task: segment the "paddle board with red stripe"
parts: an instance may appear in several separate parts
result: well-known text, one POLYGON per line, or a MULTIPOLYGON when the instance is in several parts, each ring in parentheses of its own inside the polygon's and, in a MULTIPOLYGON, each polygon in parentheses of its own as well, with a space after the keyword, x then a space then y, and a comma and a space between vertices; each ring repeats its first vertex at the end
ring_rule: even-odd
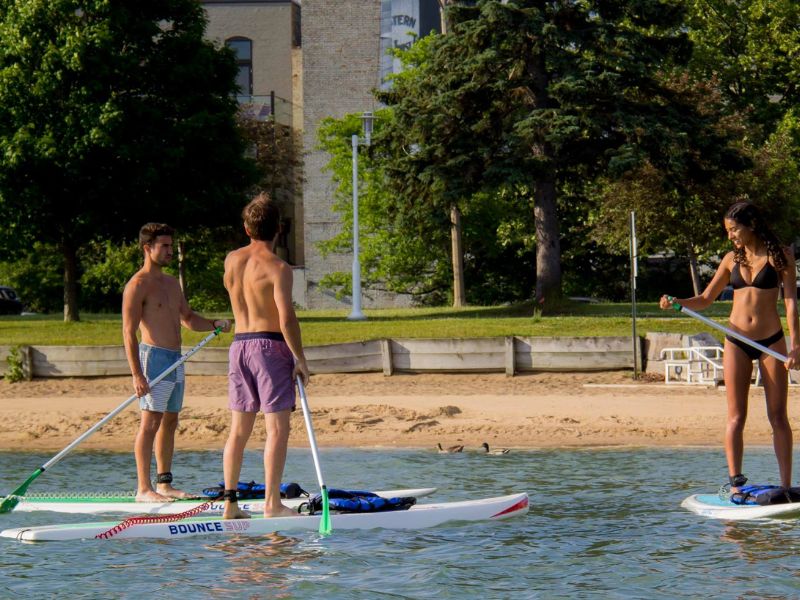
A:
MULTIPOLYGON (((497 521, 524 515, 529 511, 529 501, 526 493, 518 493, 505 496, 453 502, 418 504, 407 510, 366 513, 332 513, 333 530, 382 528, 391 529, 418 529, 432 527, 451 522, 497 521)), ((119 531, 107 539, 149 538, 156 539, 169 539, 196 536, 261 535, 281 531, 306 530, 318 530, 320 515, 305 516, 267 518, 255 516, 251 519, 227 520, 216 517, 196 517, 178 521, 138 524, 119 531)), ((60 541, 96 538, 114 529, 119 523, 111 522, 82 523, 8 529, 0 532, 0 536, 21 541, 60 541)))

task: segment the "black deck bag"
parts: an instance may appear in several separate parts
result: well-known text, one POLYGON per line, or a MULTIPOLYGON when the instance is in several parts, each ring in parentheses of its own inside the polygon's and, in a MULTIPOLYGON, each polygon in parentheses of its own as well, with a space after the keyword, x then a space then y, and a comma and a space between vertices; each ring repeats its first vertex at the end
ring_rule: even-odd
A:
MULTIPOLYGON (((357 490, 347 491, 349 490, 328 489, 329 509, 337 512, 356 513, 407 510, 416 503, 416 497, 404 497, 384 498, 372 492, 357 490)), ((318 494, 310 498, 308 502, 302 504, 298 510, 312 515, 322 512, 322 496, 318 494)))
POLYGON ((775 485, 746 485, 741 487, 739 492, 731 494, 731 500, 734 504, 745 505, 770 505, 791 503, 800 501, 800 487, 783 488, 775 485))

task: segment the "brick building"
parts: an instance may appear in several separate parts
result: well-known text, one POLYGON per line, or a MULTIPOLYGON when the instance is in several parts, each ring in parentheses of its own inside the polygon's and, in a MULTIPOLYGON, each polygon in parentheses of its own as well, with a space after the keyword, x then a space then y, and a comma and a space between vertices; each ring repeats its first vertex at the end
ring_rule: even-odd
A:
MULTIPOLYGON (((386 55, 387 47, 413 43, 412 33, 423 35, 439 27, 438 0, 301 0, 218 0, 201 0, 209 17, 208 36, 235 49, 240 62, 241 101, 252 106, 255 113, 270 114, 270 108, 264 109, 267 99, 277 98, 274 108, 275 119, 291 123, 302 139, 303 184, 292 199, 292 223, 287 255, 295 267, 295 299, 300 306, 311 308, 342 308, 344 304, 318 286, 322 276, 335 271, 350 271, 353 255, 321 256, 317 244, 339 232, 341 225, 338 214, 332 211, 334 186, 329 174, 323 171, 330 157, 318 149, 317 127, 323 118, 375 110, 378 106, 371 92, 382 84, 382 78, 396 66, 386 55)), ((364 300, 364 307, 405 305, 408 299, 391 295, 370 293, 364 300)))

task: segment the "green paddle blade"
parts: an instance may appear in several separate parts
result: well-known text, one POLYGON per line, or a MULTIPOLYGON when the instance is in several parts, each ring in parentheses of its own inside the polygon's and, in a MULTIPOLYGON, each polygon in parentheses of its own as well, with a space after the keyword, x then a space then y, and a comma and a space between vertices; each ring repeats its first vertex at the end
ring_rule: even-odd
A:
POLYGON ((0 514, 11 512, 17 505, 26 492, 31 483, 45 470, 40 467, 20 486, 9 494, 0 505, 0 514))
POLYGON ((322 499, 322 515, 319 526, 319 533, 322 535, 330 535, 332 532, 332 527, 330 515, 328 489, 323 485, 321 489, 322 499))

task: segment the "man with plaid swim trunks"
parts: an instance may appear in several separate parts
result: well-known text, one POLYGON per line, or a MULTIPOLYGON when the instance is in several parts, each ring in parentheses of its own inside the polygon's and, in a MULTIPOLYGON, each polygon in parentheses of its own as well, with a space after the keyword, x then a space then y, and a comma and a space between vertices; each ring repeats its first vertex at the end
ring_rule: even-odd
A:
POLYGON ((139 242, 144 255, 144 266, 128 281, 123 294, 123 336, 126 354, 133 378, 133 388, 140 399, 141 419, 135 442, 135 453, 138 480, 136 500, 161 502, 191 496, 172 486, 171 466, 174 450, 174 437, 183 400, 184 375, 183 364, 151 389, 148 383, 180 359, 181 324, 194 331, 208 331, 219 327, 224 331, 230 331, 230 323, 224 319, 213 321, 200 316, 190 308, 176 279, 161 271, 172 259, 174 230, 165 224, 149 223, 140 228, 139 242), (150 471, 154 444, 158 476, 156 490, 152 487, 150 471), (136 336, 141 331, 141 344, 136 336))
POLYGON ((279 489, 287 452, 291 413, 295 405, 295 378, 299 375, 306 384, 310 375, 302 347, 300 327, 292 303, 292 267, 273 252, 280 228, 280 213, 266 194, 259 194, 247 205, 242 213, 245 231, 250 238, 250 244, 230 253, 225 260, 224 284, 230 296, 236 327, 235 337, 229 351, 229 406, 232 412, 231 430, 224 451, 225 506, 222 518, 246 518, 250 515, 238 508, 237 490, 245 446, 252 432, 259 411, 264 412, 267 437, 264 450, 265 496, 264 515, 268 517, 298 515, 281 503, 279 489))

